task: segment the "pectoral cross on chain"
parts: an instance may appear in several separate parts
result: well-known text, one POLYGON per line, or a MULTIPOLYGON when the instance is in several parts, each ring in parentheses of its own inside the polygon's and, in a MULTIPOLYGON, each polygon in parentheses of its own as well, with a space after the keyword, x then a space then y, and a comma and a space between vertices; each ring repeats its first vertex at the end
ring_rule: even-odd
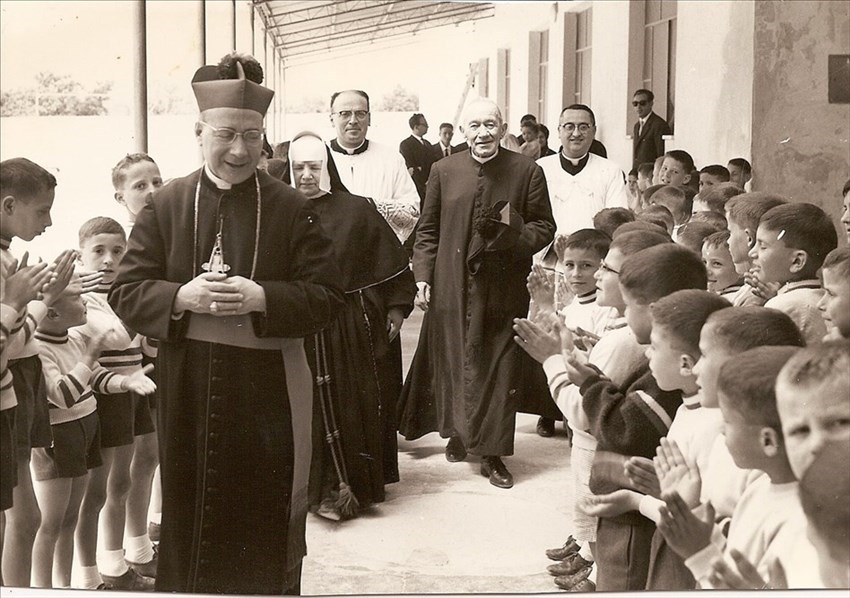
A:
POLYGON ((230 266, 225 263, 224 260, 222 240, 222 233, 223 217, 220 221, 219 230, 216 236, 216 240, 212 249, 209 261, 201 265, 203 270, 215 273, 226 273, 230 270, 230 266))

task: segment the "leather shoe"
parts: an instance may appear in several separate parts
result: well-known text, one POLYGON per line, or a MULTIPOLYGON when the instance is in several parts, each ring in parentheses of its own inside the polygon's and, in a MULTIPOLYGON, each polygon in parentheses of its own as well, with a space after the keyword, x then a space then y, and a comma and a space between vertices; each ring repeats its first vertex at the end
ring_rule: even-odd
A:
POLYGON ((563 560, 562 562, 551 565, 547 568, 550 574, 557 576, 571 575, 588 566, 592 566, 592 561, 587 561, 577 553, 573 553, 563 560))
POLYGON ((448 442, 445 451, 445 455, 448 462, 460 462, 465 460, 467 456, 467 452, 460 438, 458 437, 451 437, 448 442))
POLYGON ((555 430, 555 421, 552 419, 544 417, 540 417, 537 422, 536 429, 537 434, 542 437, 553 437, 555 430))
POLYGON ((571 554, 576 553, 580 550, 581 546, 576 541, 571 534, 564 545, 560 547, 546 550, 545 553, 548 558, 555 561, 561 561, 571 554))
POLYGON ((497 487, 507 489, 512 487, 514 483, 513 478, 502 461, 498 456, 483 456, 480 471, 482 476, 489 477, 490 484, 497 487))
POLYGON ((587 579, 591 572, 591 566, 587 566, 570 575, 559 576, 554 578, 555 585, 560 588, 566 590, 573 590, 571 589, 583 581, 587 579))
POLYGON ((569 592, 583 593, 596 592, 596 584, 589 579, 584 579, 568 589, 569 592))

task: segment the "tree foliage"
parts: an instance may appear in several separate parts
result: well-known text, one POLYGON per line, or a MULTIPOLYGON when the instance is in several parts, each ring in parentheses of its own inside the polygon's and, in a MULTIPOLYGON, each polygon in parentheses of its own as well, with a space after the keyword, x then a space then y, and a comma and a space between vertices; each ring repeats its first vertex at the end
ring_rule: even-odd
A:
POLYGON ((87 116, 104 115, 108 113, 106 104, 114 84, 110 81, 100 82, 88 89, 67 75, 58 75, 48 72, 41 72, 35 75, 35 87, 16 89, 0 94, 0 116, 47 115, 78 115, 87 116))
POLYGON ((383 111, 398 112, 406 112, 419 110, 419 96, 398 84, 392 91, 383 95, 382 99, 378 105, 378 109, 383 111))

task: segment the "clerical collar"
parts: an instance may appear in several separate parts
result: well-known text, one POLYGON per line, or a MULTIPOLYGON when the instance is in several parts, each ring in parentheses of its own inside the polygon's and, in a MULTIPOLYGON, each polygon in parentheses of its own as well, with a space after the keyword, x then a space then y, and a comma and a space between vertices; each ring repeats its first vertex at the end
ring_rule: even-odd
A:
POLYGON ((354 155, 358 154, 363 153, 368 150, 369 141, 365 138, 361 145, 356 148, 352 149, 345 148, 338 143, 337 139, 333 139, 330 143, 331 149, 336 152, 349 155, 354 155))
POLYGON ((495 158, 499 154, 499 149, 497 146, 496 152, 492 155, 488 157, 484 158, 475 155, 470 147, 470 154, 474 160, 481 164, 484 164, 495 158))
POLYGON ((207 176, 210 180, 218 189, 223 190, 229 190, 232 188, 232 184, 218 177, 212 172, 207 163, 204 163, 204 170, 207 176))
POLYGON ((589 160, 589 153, 578 159, 574 163, 573 159, 566 157, 562 150, 559 154, 561 168, 569 174, 574 176, 581 172, 587 164, 589 160))

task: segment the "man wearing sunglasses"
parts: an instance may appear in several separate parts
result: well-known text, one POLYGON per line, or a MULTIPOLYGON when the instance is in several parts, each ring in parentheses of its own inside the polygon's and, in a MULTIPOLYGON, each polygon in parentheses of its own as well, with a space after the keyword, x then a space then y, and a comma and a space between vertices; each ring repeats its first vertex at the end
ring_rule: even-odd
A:
POLYGON ((634 126, 633 135, 633 168, 637 168, 643 163, 650 163, 660 156, 664 154, 664 142, 661 136, 673 134, 667 122, 653 111, 654 94, 648 89, 639 89, 634 93, 632 104, 638 119, 634 126))

